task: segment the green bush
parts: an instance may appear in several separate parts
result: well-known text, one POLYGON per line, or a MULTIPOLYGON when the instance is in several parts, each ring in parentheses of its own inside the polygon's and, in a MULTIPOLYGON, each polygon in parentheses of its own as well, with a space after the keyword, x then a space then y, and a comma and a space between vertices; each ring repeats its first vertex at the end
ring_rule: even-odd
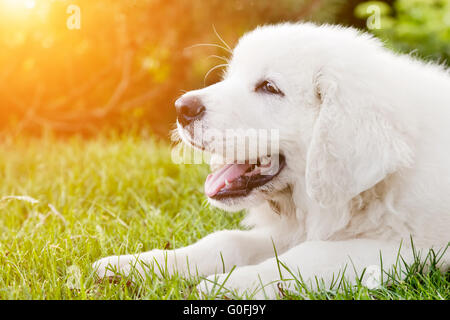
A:
POLYGON ((392 7, 385 3, 380 1, 372 1, 359 4, 355 9, 355 15, 362 19, 367 19, 369 15, 367 8, 371 5, 379 6, 380 10, 380 22, 381 28, 371 30, 375 35, 386 41, 387 45, 397 51, 407 53, 412 53, 426 60, 431 60, 450 65, 450 0, 396 0, 392 7))

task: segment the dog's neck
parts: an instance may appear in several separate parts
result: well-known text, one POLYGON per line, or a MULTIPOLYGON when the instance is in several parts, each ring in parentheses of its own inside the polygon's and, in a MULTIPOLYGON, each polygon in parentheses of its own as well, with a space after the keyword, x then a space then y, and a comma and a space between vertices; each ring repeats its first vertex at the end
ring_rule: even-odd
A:
MULTIPOLYGON (((371 188, 361 193, 346 203, 340 205, 327 208, 320 207, 316 202, 309 198, 303 190, 301 190, 301 186, 297 186, 293 189, 294 195, 292 199, 300 199, 300 201, 295 201, 291 200, 295 217, 298 223, 303 226, 306 240, 321 240, 340 239, 348 234, 352 234, 353 231, 361 228, 352 225, 351 222, 357 216, 360 223, 371 218, 367 215, 367 211, 369 204, 375 204, 383 201, 386 193, 386 180, 388 177, 371 188), (322 222, 327 221, 327 223, 322 222)), ((367 228, 377 228, 370 223, 367 223, 367 228)))

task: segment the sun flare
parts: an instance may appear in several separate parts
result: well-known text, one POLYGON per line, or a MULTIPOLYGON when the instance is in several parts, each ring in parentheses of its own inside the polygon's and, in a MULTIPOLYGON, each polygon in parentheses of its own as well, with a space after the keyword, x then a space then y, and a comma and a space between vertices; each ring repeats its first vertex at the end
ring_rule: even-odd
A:
POLYGON ((0 3, 3 10, 7 11, 11 11, 30 10, 35 8, 36 4, 36 0, 0 0, 0 3))

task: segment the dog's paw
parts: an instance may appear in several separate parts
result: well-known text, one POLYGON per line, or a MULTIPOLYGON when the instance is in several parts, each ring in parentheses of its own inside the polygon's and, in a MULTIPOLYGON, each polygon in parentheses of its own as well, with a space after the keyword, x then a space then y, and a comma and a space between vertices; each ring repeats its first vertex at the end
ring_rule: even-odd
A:
POLYGON ((216 275, 210 276, 200 282, 196 287, 198 293, 200 298, 204 298, 206 299, 211 298, 215 299, 228 298, 227 293, 228 295, 232 292, 222 285, 224 281, 224 277, 227 274, 216 275))
POLYGON ((137 278, 144 279, 150 274, 160 276, 164 272, 166 263, 164 252, 160 250, 153 250, 148 252, 138 254, 114 256, 103 258, 93 263, 92 267, 96 274, 100 278, 128 277, 132 280, 137 280, 137 278))
POLYGON ((93 269, 96 273, 99 278, 104 278, 117 276, 119 275, 128 276, 131 270, 132 266, 132 261, 136 261, 132 255, 122 255, 120 256, 112 256, 100 259, 93 263, 92 266, 93 269))
POLYGON ((261 278, 267 278, 258 274, 258 270, 253 270, 255 267, 242 267, 244 268, 239 268, 230 273, 210 276, 200 282, 196 287, 199 294, 200 298, 227 299, 240 298, 261 300, 266 299, 275 299, 279 297, 279 291, 276 282, 263 282, 261 278))

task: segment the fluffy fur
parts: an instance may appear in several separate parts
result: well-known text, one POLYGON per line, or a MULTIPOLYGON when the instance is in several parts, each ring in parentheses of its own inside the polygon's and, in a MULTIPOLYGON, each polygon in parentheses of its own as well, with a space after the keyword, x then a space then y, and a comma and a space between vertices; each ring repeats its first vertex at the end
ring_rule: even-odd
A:
MULTIPOLYGON (((441 249, 449 243, 450 215, 450 74, 443 66, 422 62, 406 55, 397 55, 386 49, 377 39, 353 29, 335 26, 306 24, 283 24, 261 27, 243 36, 235 49, 223 81, 206 88, 186 93, 201 100, 207 111, 200 121, 204 130, 246 129, 250 128, 279 129, 280 149, 286 158, 286 166, 268 186, 255 190, 247 197, 225 201, 208 200, 214 205, 230 211, 245 209, 249 211, 245 223, 253 228, 247 231, 227 230, 214 233, 190 246, 170 251, 154 250, 137 256, 131 255, 110 257, 97 261, 94 266, 100 276, 112 275, 107 265, 117 266, 125 274, 134 266, 142 273, 144 267, 135 260, 163 265, 166 258, 169 273, 176 270, 187 275, 194 270, 207 278, 198 285, 200 291, 212 290, 212 280, 222 281, 230 276, 224 287, 241 293, 253 291, 255 298, 277 297, 280 274, 274 255, 274 245, 280 260, 312 286, 316 287, 315 277, 323 278, 325 287, 348 264, 346 277, 353 283, 366 267, 380 266, 380 251, 383 257, 383 268, 388 269, 396 264, 400 245, 403 258, 410 263, 413 259, 409 245, 411 237, 416 247, 424 250, 441 249), (284 92, 283 97, 256 93, 254 87, 263 79, 270 79, 284 92), (264 290, 256 290, 262 283, 267 285, 264 290), (234 266, 238 266, 230 275, 226 274, 234 266)), ((179 127, 180 134, 189 144, 194 139, 187 130, 179 127)), ((445 254, 441 260, 441 268, 448 268, 449 255, 445 254)), ((290 278, 289 274, 282 268, 283 277, 290 278)), ((206 147, 214 153, 214 143, 206 147)))

